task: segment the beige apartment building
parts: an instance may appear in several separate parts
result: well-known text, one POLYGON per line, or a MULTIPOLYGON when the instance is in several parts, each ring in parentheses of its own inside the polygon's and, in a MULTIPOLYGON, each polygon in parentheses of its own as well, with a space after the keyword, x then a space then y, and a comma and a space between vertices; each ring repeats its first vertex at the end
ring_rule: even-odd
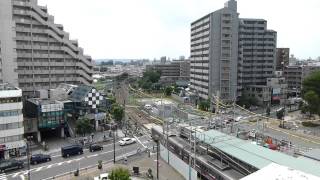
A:
POLYGON ((56 88, 60 83, 77 84, 91 84, 92 80, 93 65, 91 57, 83 54, 83 49, 79 47, 77 40, 69 40, 69 34, 65 32, 62 25, 54 23, 54 17, 48 13, 47 7, 37 5, 37 0, 0 0, 0 45, 2 60, 0 66, 0 81, 7 82, 20 87, 23 91, 24 95, 33 96, 34 92, 39 89, 49 89, 56 88))

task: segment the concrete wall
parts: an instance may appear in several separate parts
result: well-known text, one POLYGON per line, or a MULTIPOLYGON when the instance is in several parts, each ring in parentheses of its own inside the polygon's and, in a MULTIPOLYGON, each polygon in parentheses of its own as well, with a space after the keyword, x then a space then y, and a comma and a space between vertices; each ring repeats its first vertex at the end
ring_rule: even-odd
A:
POLYGON ((186 179, 189 179, 189 175, 191 175, 191 180, 197 180, 197 171, 192 168, 191 169, 191 173, 190 170, 189 165, 187 164, 179 158, 174 154, 167 150, 164 146, 160 144, 160 154, 161 158, 165 161, 177 171, 186 179), (168 160, 168 152, 169 154, 169 163, 168 160))

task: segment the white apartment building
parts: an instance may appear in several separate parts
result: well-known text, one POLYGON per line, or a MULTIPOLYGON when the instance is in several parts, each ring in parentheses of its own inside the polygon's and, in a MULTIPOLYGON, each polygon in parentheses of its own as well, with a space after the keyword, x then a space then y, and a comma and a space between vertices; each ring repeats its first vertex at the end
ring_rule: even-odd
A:
POLYGON ((3 82, 9 82, 15 86, 20 87, 23 91, 24 95, 33 96, 35 91, 39 89, 52 89, 57 87, 60 83, 77 84, 86 84, 88 85, 92 83, 93 64, 90 56, 84 56, 83 49, 79 47, 77 40, 69 40, 69 33, 65 32, 63 26, 54 22, 54 17, 48 13, 47 7, 37 5, 37 0, 0 0, 0 47, 2 50, 2 63, 0 67, 2 69, 0 77, 3 82))
POLYGON ((239 18, 239 14, 237 11, 237 2, 234 0, 229 0, 224 7, 191 23, 191 54, 190 77, 191 89, 202 98, 206 99, 219 94, 221 99, 228 102, 233 101, 238 97, 247 86, 263 86, 267 84, 267 78, 272 77, 275 70, 276 50, 276 31, 268 30, 266 20, 260 19, 247 19, 239 18))
POLYGON ((0 159, 7 159, 10 157, 15 157, 20 156, 21 153, 25 152, 26 143, 23 138, 24 131, 23 120, 22 107, 23 107, 21 98, 22 96, 22 90, 11 85, 7 83, 3 84, 0 84, 0 159))

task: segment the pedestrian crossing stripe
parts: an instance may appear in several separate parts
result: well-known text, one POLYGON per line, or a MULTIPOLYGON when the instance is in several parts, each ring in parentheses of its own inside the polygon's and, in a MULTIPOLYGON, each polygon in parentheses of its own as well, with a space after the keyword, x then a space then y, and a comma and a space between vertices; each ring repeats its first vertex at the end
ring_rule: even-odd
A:
POLYGON ((5 173, 1 173, 0 176, 0 180, 7 180, 6 174, 5 173))

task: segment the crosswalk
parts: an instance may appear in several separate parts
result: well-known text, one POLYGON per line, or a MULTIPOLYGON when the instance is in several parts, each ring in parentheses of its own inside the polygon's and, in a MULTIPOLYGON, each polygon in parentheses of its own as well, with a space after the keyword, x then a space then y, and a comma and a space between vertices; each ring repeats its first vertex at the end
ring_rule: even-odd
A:
POLYGON ((7 177, 5 173, 1 173, 0 176, 0 180, 7 180, 7 177))

